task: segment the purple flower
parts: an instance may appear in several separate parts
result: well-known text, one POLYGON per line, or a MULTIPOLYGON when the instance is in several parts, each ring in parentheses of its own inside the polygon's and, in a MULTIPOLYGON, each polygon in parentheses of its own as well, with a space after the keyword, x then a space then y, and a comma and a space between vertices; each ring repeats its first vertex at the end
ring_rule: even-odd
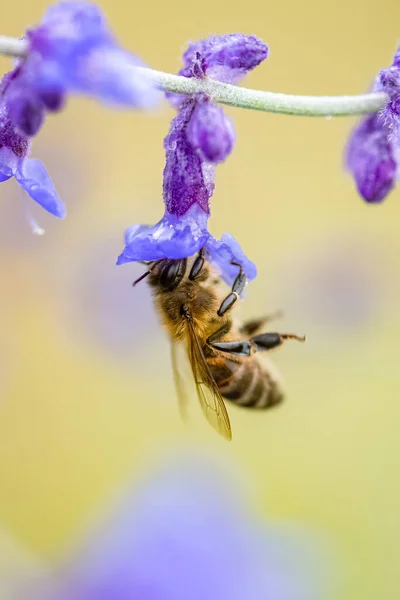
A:
POLYGON ((210 215, 209 200, 214 190, 214 171, 211 164, 204 161, 196 150, 188 141, 187 130, 192 115, 196 108, 195 99, 189 99, 182 106, 181 110, 172 122, 170 131, 165 140, 166 156, 166 165, 164 171, 163 193, 166 210, 162 219, 154 226, 134 225, 125 231, 125 249, 118 259, 117 264, 122 264, 139 260, 156 260, 162 258, 176 259, 190 256, 204 248, 210 260, 216 263, 225 279, 229 282, 237 275, 237 269, 231 267, 232 260, 242 265, 249 279, 255 278, 257 268, 245 255, 233 237, 226 233, 219 242, 208 233, 207 224, 210 215))
MULTIPOLYGON (((188 78, 203 78, 208 77, 224 83, 238 84, 247 73, 252 70, 268 57, 269 47, 260 39, 254 36, 248 36, 238 33, 221 36, 211 36, 198 42, 191 43, 183 55, 184 66, 178 74, 188 78)), ((167 94, 172 104, 177 107, 184 101, 185 96, 174 94, 167 94)))
POLYGON ((347 147, 346 158, 347 168, 354 176, 359 193, 369 203, 380 203, 393 188, 398 177, 400 161, 400 48, 395 55, 391 66, 381 70, 373 85, 373 92, 384 92, 388 94, 390 100, 379 113, 367 116, 356 126, 352 133, 347 147))
POLYGON ((307 538, 286 527, 264 527, 249 514, 238 499, 238 490, 227 482, 223 474, 191 456, 186 462, 175 458, 175 465, 169 464, 141 490, 141 494, 128 495, 105 521, 62 567, 52 589, 39 595, 30 592, 29 596, 37 600, 206 600, 316 600, 323 597, 321 574, 322 562, 307 538))
POLYGON ((381 115, 373 114, 364 119, 353 131, 347 150, 347 163, 354 176, 359 193, 367 202, 374 203, 381 202, 394 186, 397 166, 388 132, 383 123, 381 115))
POLYGON ((7 108, 7 101, 10 87, 18 78, 19 74, 18 69, 5 75, 0 85, 0 183, 14 176, 18 183, 30 196, 34 200, 54 216, 61 218, 65 217, 65 206, 59 198, 52 182, 43 164, 39 160, 27 158, 30 150, 30 138, 27 134, 20 131, 11 120, 7 108))
POLYGON ((27 31, 26 35, 27 47, 26 57, 19 59, 14 70, 4 76, 0 89, 0 181, 4 181, 13 176, 32 198, 57 217, 65 217, 65 210, 44 167, 40 161, 27 158, 30 147, 30 138, 38 133, 47 112, 59 111, 63 107, 68 92, 82 93, 114 105, 143 108, 153 105, 160 95, 144 75, 138 74, 134 67, 143 64, 138 58, 122 50, 108 28, 104 15, 96 5, 86 2, 68 1, 58 3, 48 9, 40 25, 27 31))
MULTIPOLYGON (((184 65, 178 74, 188 78, 194 77, 200 79, 209 78, 226 83, 237 84, 250 71, 260 64, 268 55, 268 46, 259 38, 236 33, 210 37, 195 43, 191 43, 183 56, 184 65)), ((233 126, 231 122, 217 106, 204 94, 197 94, 195 98, 197 107, 192 116, 188 134, 190 142, 199 152, 205 160, 215 164, 224 161, 233 149, 235 138, 233 126)), ((168 93, 167 95, 172 105, 179 109, 186 102, 187 97, 181 95, 168 93)))
POLYGON ((192 147, 197 149, 199 154, 203 160, 213 164, 223 162, 232 151, 235 139, 235 133, 232 121, 227 117, 222 109, 211 102, 207 97, 197 99, 195 108, 187 127, 187 137, 188 141, 192 147))
MULTIPOLYGON (((190 256, 203 248, 208 256, 220 269, 225 280, 230 282, 238 272, 230 263, 234 261, 242 265, 249 279, 256 277, 256 267, 245 255, 231 234, 225 234, 218 242, 208 231, 207 224, 210 213, 209 201, 214 189, 214 166, 218 163, 224 161, 233 149, 235 135, 232 123, 220 108, 214 104, 206 94, 202 93, 190 98, 174 94, 168 94, 170 101, 178 110, 178 114, 172 122, 169 133, 165 139, 166 163, 164 171, 163 192, 165 211, 163 218, 154 226, 134 225, 125 232, 125 251, 119 256, 117 264, 141 260, 156 260, 160 258, 176 259, 190 256)), ((225 82, 236 83, 268 56, 268 47, 258 38, 241 34, 214 36, 189 46, 183 57, 184 67, 179 73, 186 77, 204 78, 209 77, 225 82)))
POLYGON ((137 57, 121 49, 108 27, 102 11, 95 5, 88 2, 68 1, 56 4, 48 9, 40 25, 27 31, 26 40, 28 45, 27 56, 19 60, 17 68, 18 76, 10 85, 7 97, 7 108, 11 120, 22 131, 30 136, 35 135, 43 122, 46 111, 59 111, 63 106, 68 92, 80 93, 94 97, 106 103, 120 106, 144 108, 151 106, 157 101, 159 94, 145 75, 136 73, 135 67, 144 65, 137 57))

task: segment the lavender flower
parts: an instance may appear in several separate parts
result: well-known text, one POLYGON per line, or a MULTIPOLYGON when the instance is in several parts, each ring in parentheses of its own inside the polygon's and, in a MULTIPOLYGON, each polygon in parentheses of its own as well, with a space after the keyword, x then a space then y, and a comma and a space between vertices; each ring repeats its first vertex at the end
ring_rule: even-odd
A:
POLYGON ((227 117, 222 109, 214 104, 204 95, 196 98, 196 106, 193 112, 187 128, 187 138, 192 148, 197 148, 199 154, 203 160, 213 164, 222 163, 232 151, 235 139, 235 134, 232 121, 227 117))
MULTIPOLYGON (((203 247, 208 256, 220 269, 223 277, 229 282, 236 276, 238 270, 231 265, 232 260, 242 265, 249 279, 256 277, 256 267, 245 255, 237 242, 230 234, 225 234, 218 242, 208 231, 207 224, 210 214, 209 201, 214 189, 214 165, 225 160, 233 148, 235 137, 232 123, 215 103, 203 93, 189 98, 174 94, 168 94, 170 101, 178 110, 178 114, 172 122, 169 133, 165 139, 166 161, 164 172, 163 192, 165 211, 163 218, 154 226, 134 225, 125 232, 125 249, 118 259, 117 264, 141 260, 156 260, 160 258, 176 259, 191 256, 203 247)), ((184 66, 179 74, 188 77, 204 78, 209 77, 225 82, 235 83, 267 57, 268 47, 257 37, 240 34, 214 36, 190 45, 183 57, 184 66)))
POLYGON ((321 564, 306 538, 286 528, 263 527, 250 516, 238 500, 238 490, 228 483, 223 475, 209 464, 197 461, 191 456, 189 461, 174 460, 175 466, 168 464, 142 491, 140 495, 129 495, 106 520, 105 525, 96 531, 61 570, 61 574, 53 589, 38 596, 30 592, 29 597, 39 600, 188 600, 221 600, 316 600, 323 597, 321 586, 321 564))
POLYGON ((349 141, 346 154, 347 168, 353 173, 359 193, 369 203, 380 203, 394 187, 400 168, 400 47, 395 55, 391 66, 380 71, 373 85, 373 92, 386 92, 389 96, 389 101, 380 113, 367 116, 355 127, 349 141))
POLYGON ((67 1, 56 4, 48 9, 40 25, 27 31, 26 36, 28 46, 27 57, 20 60, 17 67, 18 75, 12 83, 8 92, 7 107, 12 122, 28 135, 35 135, 41 126, 46 111, 58 111, 63 107, 67 92, 80 93, 94 97, 104 102, 120 106, 145 108, 153 105, 159 96, 149 80, 143 75, 138 75, 134 67, 143 64, 137 57, 121 49, 108 27, 102 11, 95 5, 88 2, 67 1))
POLYGON ((65 217, 65 206, 59 198, 52 182, 43 164, 39 160, 27 158, 30 148, 30 136, 18 130, 11 120, 6 106, 10 86, 18 76, 18 70, 5 75, 0 85, 0 183, 14 176, 21 187, 37 202, 46 210, 55 216, 61 218, 65 217))
POLYGON ((143 64, 138 58, 122 50, 109 30, 104 16, 98 7, 88 2, 69 1, 58 3, 48 9, 40 25, 27 31, 27 56, 18 61, 14 70, 5 75, 0 86, 0 182, 14 176, 23 189, 49 212, 58 217, 65 217, 65 207, 59 199, 49 176, 40 161, 27 158, 30 148, 30 138, 38 133, 47 111, 59 111, 63 106, 68 92, 81 93, 92 96, 104 102, 122 106, 143 108, 153 105, 160 95, 145 76, 137 74, 135 67, 143 64))
MULTIPOLYGON (((210 78, 226 83, 237 84, 250 71, 260 64, 268 55, 268 46, 257 37, 240 34, 230 34, 223 36, 211 36, 198 42, 190 44, 183 56, 184 67, 180 70, 178 74, 188 78, 194 77, 199 79, 210 78)), ((192 116, 188 134, 190 142, 199 152, 205 160, 215 164, 224 161, 233 149, 235 138, 232 123, 217 106, 212 103, 203 93, 195 97, 197 106, 192 116)), ((172 105, 179 109, 186 101, 186 97, 175 94, 167 94, 172 105)))
MULTIPOLYGON (((239 33, 220 36, 211 36, 203 40, 190 44, 183 56, 184 65, 178 74, 188 78, 194 77, 202 79, 206 77, 230 84, 238 84, 247 73, 252 70, 268 57, 268 46, 261 40, 254 36, 248 36, 239 33)), ((184 95, 168 94, 169 99, 174 106, 178 107, 185 99, 184 95)))
POLYGON ((363 198, 369 203, 381 202, 394 186, 397 166, 390 137, 381 115, 374 114, 365 118, 353 131, 347 150, 347 163, 355 178, 358 191, 363 198))

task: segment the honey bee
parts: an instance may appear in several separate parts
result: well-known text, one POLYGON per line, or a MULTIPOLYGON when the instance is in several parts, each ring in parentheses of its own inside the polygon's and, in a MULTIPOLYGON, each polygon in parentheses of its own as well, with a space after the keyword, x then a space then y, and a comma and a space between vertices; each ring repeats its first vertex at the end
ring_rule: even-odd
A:
POLYGON ((259 333, 262 327, 271 317, 256 319, 242 324, 232 321, 232 309, 242 293, 247 282, 245 273, 241 265, 232 261, 232 265, 238 268, 238 273, 228 296, 223 292, 223 283, 202 250, 193 257, 175 260, 163 259, 148 263, 148 269, 133 285, 146 278, 152 290, 156 308, 171 340, 174 377, 181 409, 186 406, 187 396, 178 358, 177 349, 179 345, 184 346, 188 357, 196 386, 199 401, 206 418, 213 428, 227 440, 232 438, 231 426, 224 399, 243 407, 265 409, 277 405, 283 398, 283 392, 279 376, 273 365, 261 360, 258 353, 279 346, 287 339, 305 341, 305 337, 293 334, 259 333))

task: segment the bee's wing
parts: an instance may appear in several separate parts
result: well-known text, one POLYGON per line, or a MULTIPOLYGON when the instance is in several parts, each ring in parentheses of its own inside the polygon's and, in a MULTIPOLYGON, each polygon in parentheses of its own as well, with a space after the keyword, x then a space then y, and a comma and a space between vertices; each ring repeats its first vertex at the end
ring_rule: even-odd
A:
POLYGON ((189 358, 196 385, 197 392, 201 407, 206 418, 214 429, 227 440, 231 440, 232 436, 231 428, 228 414, 223 400, 216 383, 207 363, 194 327, 192 321, 188 321, 189 345, 189 358))
POLYGON ((187 380, 192 377, 186 349, 183 343, 172 341, 171 344, 171 356, 174 381, 178 397, 179 408, 182 419, 186 422, 187 420, 187 410, 190 394, 190 390, 187 389, 187 380))

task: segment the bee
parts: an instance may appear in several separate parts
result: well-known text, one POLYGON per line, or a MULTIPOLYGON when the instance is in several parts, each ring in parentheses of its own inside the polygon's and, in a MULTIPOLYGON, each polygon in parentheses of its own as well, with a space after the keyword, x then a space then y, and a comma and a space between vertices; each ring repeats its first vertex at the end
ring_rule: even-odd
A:
POLYGON ((232 310, 248 282, 241 264, 231 261, 239 271, 227 296, 220 278, 202 249, 198 254, 187 259, 162 259, 147 263, 148 269, 133 285, 146 277, 152 291, 156 308, 171 340, 173 371, 180 405, 182 412, 188 401, 177 352, 179 345, 184 347, 188 356, 201 407, 207 420, 216 431, 229 441, 232 437, 231 426, 224 399, 246 408, 268 409, 283 400, 283 392, 279 376, 273 365, 261 360, 259 353, 279 346, 287 339, 305 341, 305 337, 293 334, 259 333, 270 317, 257 319, 242 324, 232 321, 232 310))

